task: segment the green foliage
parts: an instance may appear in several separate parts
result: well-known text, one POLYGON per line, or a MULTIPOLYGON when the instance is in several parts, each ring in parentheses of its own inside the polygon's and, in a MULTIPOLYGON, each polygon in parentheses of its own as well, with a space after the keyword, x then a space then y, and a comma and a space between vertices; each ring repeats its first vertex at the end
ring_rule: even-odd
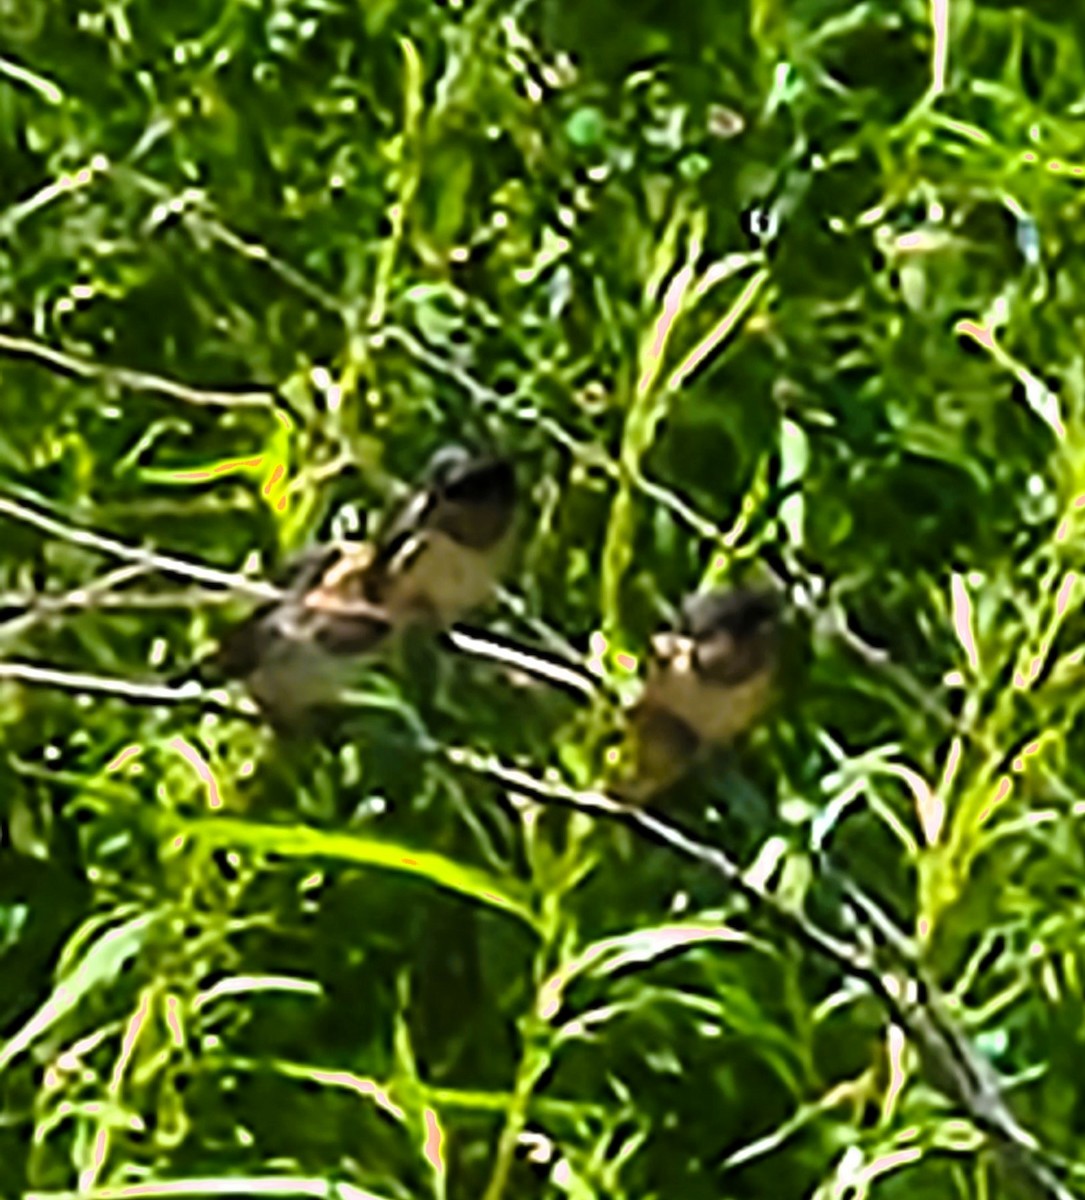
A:
MULTIPOLYGON (((903 924, 1030 1132, 1052 1153, 1080 1159, 1085 1093, 1077 1066, 1082 1024, 1081 643, 1085 406, 1080 239, 1084 17, 1072 3, 744 0, 723 4, 548 0, 0 0, 0 494, 70 525, 230 571, 271 569, 351 503, 373 519, 445 439, 515 451, 527 495, 512 594, 485 619, 528 644, 544 634, 595 658, 623 694, 654 626, 685 590, 778 565, 798 584, 792 665, 774 721, 675 790, 670 814, 756 871, 784 905, 841 922, 819 847, 903 924)), ((888 1027, 885 1012, 856 980, 762 920, 718 876, 612 824, 511 796, 435 749, 464 746, 585 787, 601 780, 614 719, 493 668, 410 643, 360 681, 362 701, 325 740, 290 743, 226 714, 22 686, 0 671, 0 1195, 263 1194, 406 1198, 1012 1197, 1030 1194, 888 1027)), ((67 541, 0 513, 0 657, 143 682, 185 668, 246 605, 67 541)))

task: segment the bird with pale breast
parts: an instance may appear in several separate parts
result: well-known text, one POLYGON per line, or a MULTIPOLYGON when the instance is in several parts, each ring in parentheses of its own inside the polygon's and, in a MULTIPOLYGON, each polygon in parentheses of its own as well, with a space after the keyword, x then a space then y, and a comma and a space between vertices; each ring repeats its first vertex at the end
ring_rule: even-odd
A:
POLYGON ((226 632, 209 661, 211 668, 227 678, 241 679, 269 722, 280 728, 296 727, 309 711, 334 701, 355 672, 358 659, 376 650, 394 628, 387 614, 365 599, 358 584, 375 553, 373 545, 336 544, 312 548, 285 565, 284 574, 294 570, 282 599, 263 606, 226 632))
POLYGON ((377 538, 377 552, 365 578, 365 597, 388 610, 398 626, 420 621, 445 629, 487 600, 505 566, 510 551, 517 500, 517 481, 512 463, 504 457, 474 456, 460 446, 445 446, 429 462, 422 487, 409 498, 377 538))
POLYGON ((372 543, 341 543, 313 547, 288 564, 289 579, 283 598, 262 607, 225 634, 210 662, 222 675, 242 679, 263 712, 278 727, 293 727, 313 709, 334 702, 357 669, 358 661, 381 647, 387 638, 414 623, 444 629, 488 598, 509 551, 517 497, 515 471, 506 458, 474 456, 459 446, 447 446, 433 455, 421 483, 372 543))
POLYGON ((728 745, 758 721, 770 702, 778 658, 781 609, 780 597, 769 590, 743 587, 688 596, 682 604, 676 627, 653 636, 646 683, 629 716, 634 752, 633 780, 621 790, 633 797, 646 797, 676 782, 710 746, 728 745))

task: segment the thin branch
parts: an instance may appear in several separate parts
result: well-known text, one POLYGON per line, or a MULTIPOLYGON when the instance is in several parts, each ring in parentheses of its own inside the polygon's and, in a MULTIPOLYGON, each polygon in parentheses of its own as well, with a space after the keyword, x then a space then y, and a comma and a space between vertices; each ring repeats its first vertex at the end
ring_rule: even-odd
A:
POLYGON ((502 607, 538 637, 548 650, 562 656, 569 661, 579 661, 581 657, 580 652, 559 631, 531 613, 525 600, 508 589, 496 586, 495 593, 502 607))
MULTIPOLYGON (((600 792, 578 792, 461 747, 438 747, 438 753, 453 767, 480 776, 502 788, 544 804, 556 804, 592 815, 618 820, 640 834, 714 871, 750 903, 752 917, 760 916, 858 982, 880 1001, 892 1020, 906 1032, 917 1047, 928 1081, 960 1106, 1016 1168, 1025 1173, 1040 1194, 1053 1200, 1076 1200, 1055 1173, 1054 1167, 1065 1173, 1073 1166, 1044 1150, 1010 1111, 995 1072, 950 1016, 942 993, 927 980, 915 981, 908 972, 883 970, 868 950, 829 933, 802 913, 786 906, 761 883, 745 873, 720 847, 698 841, 678 826, 647 811, 600 792)), ((881 940, 892 929, 891 943, 905 946, 906 938, 868 897, 859 908, 868 922, 875 910, 881 940)))
POLYGON ((314 283, 284 260, 279 258, 261 243, 247 240, 216 218, 210 215, 201 206, 194 210, 187 206, 181 214, 184 223, 207 234, 243 257, 266 266, 268 270, 290 286, 325 310, 342 318, 347 307, 343 300, 314 283))
POLYGON ((439 747, 438 751, 453 767, 483 777, 506 790, 518 793, 543 804, 556 804, 592 815, 618 820, 644 836, 708 867, 747 898, 766 905, 790 929, 797 928, 805 940, 823 956, 863 978, 876 969, 874 963, 862 961, 855 947, 807 922, 805 918, 785 908, 762 886, 749 881, 739 866, 719 847, 698 841, 675 824, 657 816, 647 809, 620 800, 607 793, 569 789, 555 779, 542 780, 527 771, 512 767, 464 747, 439 747))
POLYGON ((161 376, 128 368, 103 364, 52 347, 31 339, 0 333, 0 354, 18 358, 26 358, 59 373, 81 379, 98 380, 121 389, 159 395, 186 403, 201 406, 274 408, 276 394, 268 389, 231 392, 227 391, 198 389, 161 376))
POLYGON ((47 687, 63 691, 87 694, 116 696, 138 702, 173 704, 190 701, 203 695, 202 689, 190 683, 173 686, 155 683, 140 683, 115 677, 94 675, 21 662, 0 662, 0 679, 47 687))
POLYGON ((282 590, 237 574, 208 567, 191 561, 129 545, 114 538, 72 525, 49 516, 7 496, 0 495, 0 515, 32 526, 56 538, 92 551, 218 588, 223 588, 258 599, 275 600, 281 598, 282 590))
MULTIPOLYGON (((209 605, 214 606, 232 603, 235 598, 228 593, 195 587, 156 591, 115 590, 91 594, 91 584, 60 594, 37 594, 21 592, 0 593, 0 610, 20 610, 18 615, 0 623, 0 636, 8 636, 11 626, 27 617, 44 618, 57 613, 98 609, 131 611, 189 609, 209 605)), ((119 583, 123 572, 131 572, 134 577, 145 573, 151 568, 141 565, 130 565, 113 572, 119 583)))
POLYGON ((470 657, 479 658, 522 673, 549 685, 574 693, 587 700, 593 700, 600 692, 601 682, 582 665, 543 650, 529 647, 518 641, 485 631, 458 625, 448 631, 443 640, 454 650, 470 657))
POLYGON ((246 701, 236 704, 222 702, 193 680, 175 685, 153 682, 139 682, 111 676, 103 676, 22 662, 0 662, 0 679, 31 686, 39 686, 76 694, 110 696, 140 704, 172 705, 187 704, 198 699, 205 708, 251 722, 261 719, 257 708, 246 701))
POLYGON ((343 300, 322 288, 284 260, 277 257, 263 243, 247 240, 212 214, 210 202, 205 192, 196 188, 189 188, 179 192, 128 163, 111 164, 110 169, 117 178, 128 181, 156 198, 158 202, 148 224, 149 229, 171 218, 179 220, 190 232, 197 235, 194 239, 199 245, 199 235, 215 240, 240 256, 263 265, 286 284, 326 311, 342 317, 346 306, 343 300))
MULTIPOLYGON (((51 614, 73 608, 86 608, 95 607, 117 597, 118 593, 114 589, 146 574, 149 568, 142 564, 129 564, 110 571, 89 583, 60 595, 33 596, 16 601, 11 606, 19 605, 26 610, 0 623, 0 638, 14 638, 45 619, 51 614)), ((0 596, 0 606, 4 606, 4 598, 0 596)))
POLYGON ((55 179, 44 185, 27 197, 9 206, 0 213, 0 237, 11 237, 21 222, 30 216, 62 198, 93 183, 108 164, 108 159, 97 153, 83 166, 73 170, 63 172, 55 179))

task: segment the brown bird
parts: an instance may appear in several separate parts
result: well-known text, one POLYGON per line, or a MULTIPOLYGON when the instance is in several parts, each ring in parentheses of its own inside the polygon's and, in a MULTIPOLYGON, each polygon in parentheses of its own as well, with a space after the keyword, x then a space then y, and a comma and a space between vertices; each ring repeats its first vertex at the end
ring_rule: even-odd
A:
POLYGON ((389 635, 417 622, 445 628, 488 598, 508 550, 516 503, 516 481, 511 463, 501 458, 475 457, 453 445, 437 452, 428 465, 422 485, 394 516, 373 544, 340 543, 311 548, 287 566, 288 580, 283 598, 264 606, 226 633, 210 662, 221 674, 242 680, 272 724, 293 728, 313 709, 334 702, 357 669, 358 660, 379 648, 389 635))
POLYGON ((263 606, 227 632, 209 661, 212 668, 226 677, 241 679, 267 718, 279 728, 296 727, 311 710, 335 701, 354 673, 359 658, 375 650, 394 629, 388 615, 364 596, 364 575, 376 552, 371 545, 338 544, 311 548, 286 566, 294 571, 282 599, 263 606))
POLYGON ((629 717, 635 752, 632 784, 624 790, 631 796, 646 797, 676 781, 691 767, 699 755, 713 745, 728 745, 757 721, 770 702, 777 665, 781 609, 780 597, 765 589, 737 588, 689 596, 682 604, 677 628, 661 632, 652 639, 648 673, 644 688, 629 717))
POLYGON ((428 465, 422 488, 405 502, 377 539, 378 548, 366 582, 366 597, 387 609, 398 627, 419 620, 445 629, 488 599, 510 553, 518 489, 512 462, 500 457, 475 457, 458 445, 439 449, 428 465))

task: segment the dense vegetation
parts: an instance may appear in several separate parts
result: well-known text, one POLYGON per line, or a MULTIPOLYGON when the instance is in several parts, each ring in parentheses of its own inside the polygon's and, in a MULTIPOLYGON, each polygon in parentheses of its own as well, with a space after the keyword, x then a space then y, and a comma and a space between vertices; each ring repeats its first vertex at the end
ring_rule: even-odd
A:
POLYGON ((0 0, 0 1196, 309 1195, 406 1199, 1085 1196, 1083 1050, 1082 553, 1085 548, 1085 270, 1078 258, 1085 173, 1085 10, 1057 0, 731 0, 681 5, 648 0, 0 0), (447 439, 515 452, 525 493, 517 559, 503 598, 477 620, 517 642, 591 660, 607 683, 593 703, 417 638, 376 661, 326 738, 286 741, 211 699, 179 702, 152 687, 184 668, 252 601, 197 568, 263 578, 297 547, 385 510, 447 439), (649 636, 686 590, 772 570, 792 596, 788 664, 773 717, 731 752, 714 755, 653 810, 663 827, 593 801, 620 736, 612 695, 633 696, 649 636), (140 549, 184 560, 163 572, 140 549))

